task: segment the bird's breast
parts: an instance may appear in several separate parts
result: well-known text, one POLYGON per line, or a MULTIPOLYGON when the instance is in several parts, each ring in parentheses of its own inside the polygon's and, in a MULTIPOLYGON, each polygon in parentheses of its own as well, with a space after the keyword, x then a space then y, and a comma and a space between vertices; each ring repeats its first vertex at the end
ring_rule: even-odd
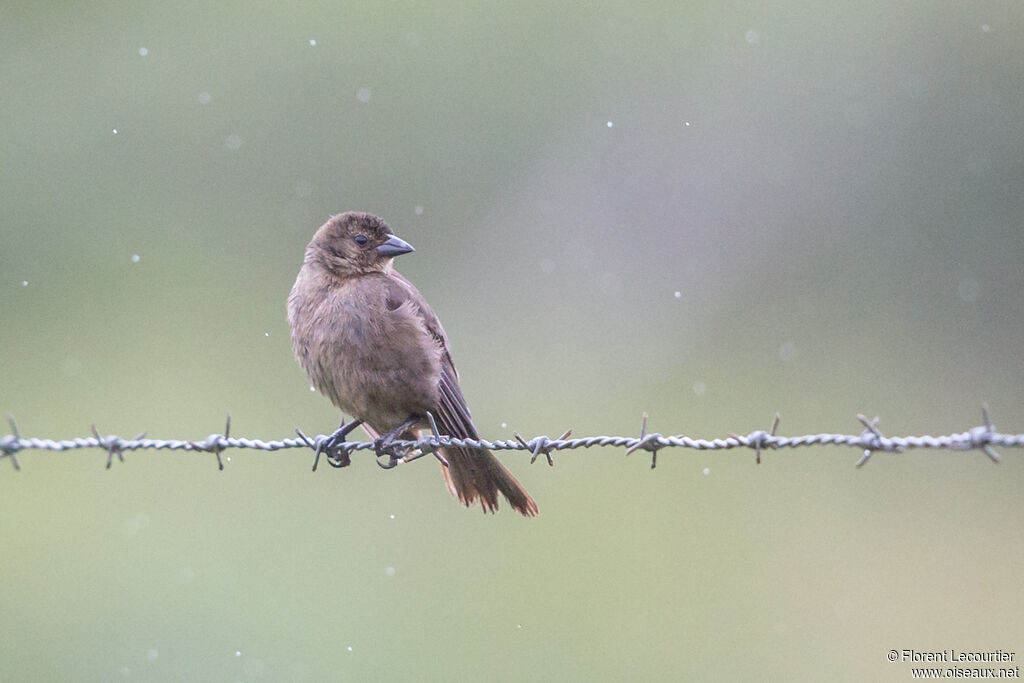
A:
POLYGON ((412 414, 423 414, 437 405, 440 373, 440 353, 418 316, 406 307, 389 309, 382 293, 378 300, 372 292, 354 288, 340 288, 315 305, 298 312, 297 320, 293 321, 293 345, 300 363, 307 371, 314 386, 344 412, 383 431, 404 421, 412 414))

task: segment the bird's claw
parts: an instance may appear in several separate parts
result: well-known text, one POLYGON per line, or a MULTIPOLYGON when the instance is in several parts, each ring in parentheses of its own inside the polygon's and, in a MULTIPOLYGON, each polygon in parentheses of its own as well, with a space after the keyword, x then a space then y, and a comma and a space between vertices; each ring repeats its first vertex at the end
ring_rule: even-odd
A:
POLYGON ((377 464, 383 469, 388 470, 393 468, 403 461, 404 453, 399 454, 398 449, 394 446, 393 439, 381 438, 374 441, 374 449, 377 459, 377 464), (387 455, 388 459, 387 464, 382 463, 380 458, 387 455))
POLYGON ((321 454, 326 455, 327 463, 333 467, 338 468, 346 467, 351 464, 350 454, 342 445, 346 440, 346 434, 339 431, 316 440, 315 447, 315 461, 318 461, 321 454))

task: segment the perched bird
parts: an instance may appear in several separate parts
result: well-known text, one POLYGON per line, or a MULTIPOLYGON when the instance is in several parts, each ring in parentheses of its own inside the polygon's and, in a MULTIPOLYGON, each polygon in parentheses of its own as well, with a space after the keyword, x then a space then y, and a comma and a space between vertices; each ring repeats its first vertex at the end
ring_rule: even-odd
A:
MULTIPOLYGON (((328 452, 344 441, 347 434, 361 424, 376 442, 378 455, 388 452, 394 439, 417 440, 420 429, 430 426, 428 412, 434 417, 440 436, 477 439, 478 435, 461 391, 445 333, 437 317, 418 290, 393 268, 393 257, 413 251, 413 247, 390 232, 383 219, 356 211, 333 216, 319 228, 306 248, 304 260, 288 300, 288 317, 295 356, 318 391, 327 396, 340 410, 354 418, 327 438, 328 452)), ((486 512, 497 510, 499 490, 515 510, 528 517, 538 514, 536 503, 508 470, 487 450, 449 446, 443 449, 442 471, 448 488, 466 507, 478 500, 486 512)))

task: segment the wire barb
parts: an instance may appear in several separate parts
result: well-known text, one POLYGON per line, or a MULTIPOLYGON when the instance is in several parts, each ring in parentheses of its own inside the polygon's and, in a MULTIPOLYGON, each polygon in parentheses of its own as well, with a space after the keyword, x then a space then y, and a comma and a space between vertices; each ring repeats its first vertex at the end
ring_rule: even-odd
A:
POLYGON ((990 445, 992 435, 996 432, 991 420, 987 403, 982 403, 982 408, 983 426, 974 428, 970 430, 972 447, 982 450, 994 464, 999 464, 1000 460, 1000 456, 990 445))
POLYGON ((419 446, 419 453, 411 456, 406 456, 400 459, 402 463, 409 463, 426 455, 433 454, 443 467, 447 468, 450 466, 448 462, 440 451, 441 446, 440 435, 434 416, 430 411, 426 412, 432 433, 432 436, 425 440, 427 443, 419 446))
POLYGON ((15 471, 20 471, 20 464, 17 458, 17 452, 22 449, 21 442, 22 441, 14 418, 12 414, 8 414, 7 420, 12 432, 11 434, 0 439, 0 459, 7 457, 10 458, 15 471))
MULTIPOLYGON (((121 463, 125 462, 124 456, 125 444, 124 440, 114 435, 109 435, 105 437, 101 437, 95 425, 91 424, 91 430, 99 446, 108 452, 105 469, 110 470, 115 455, 121 463)), ((132 441, 139 441, 145 437, 146 432, 144 431, 135 436, 132 441)))
POLYGON ((657 464, 657 451, 666 445, 662 443, 663 437, 658 433, 646 434, 648 415, 645 411, 642 415, 642 421, 639 440, 626 449, 626 456, 639 449, 643 449, 651 452, 651 469, 655 469, 657 464))
POLYGON ((862 414, 857 414, 857 419, 864 425, 865 429, 860 436, 860 441, 865 450, 863 455, 855 465, 858 469, 864 466, 876 450, 880 450, 897 453, 903 453, 903 447, 897 444, 891 443, 891 440, 886 439, 877 426, 881 418, 877 416, 869 420, 862 414))
POLYGON ((192 442, 188 442, 192 450, 214 453, 217 460, 219 471, 224 471, 224 464, 221 454, 226 448, 230 447, 229 438, 230 438, 231 416, 228 412, 226 419, 226 425, 224 434, 210 434, 202 443, 192 442))
POLYGON ((730 432, 730 436, 740 444, 755 449, 755 464, 761 464, 761 456, 762 448, 770 448, 775 449, 778 445, 773 441, 780 421, 780 414, 776 412, 771 426, 768 432, 761 430, 756 430, 752 432, 745 437, 730 432))
POLYGON ((553 467, 554 463, 551 453, 557 443, 565 441, 571 435, 572 429, 565 431, 559 438, 553 441, 546 436, 540 436, 528 441, 524 440, 518 432, 514 432, 513 435, 517 442, 526 450, 531 452, 530 464, 534 463, 540 454, 544 454, 549 465, 553 467))

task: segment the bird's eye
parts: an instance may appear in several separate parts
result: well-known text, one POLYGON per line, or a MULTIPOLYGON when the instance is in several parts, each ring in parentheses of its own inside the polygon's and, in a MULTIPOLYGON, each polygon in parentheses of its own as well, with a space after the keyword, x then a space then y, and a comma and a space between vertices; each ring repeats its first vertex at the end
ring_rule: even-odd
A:
POLYGON ((360 246, 364 246, 368 243, 368 238, 364 235, 360 234, 353 237, 354 241, 360 246))

